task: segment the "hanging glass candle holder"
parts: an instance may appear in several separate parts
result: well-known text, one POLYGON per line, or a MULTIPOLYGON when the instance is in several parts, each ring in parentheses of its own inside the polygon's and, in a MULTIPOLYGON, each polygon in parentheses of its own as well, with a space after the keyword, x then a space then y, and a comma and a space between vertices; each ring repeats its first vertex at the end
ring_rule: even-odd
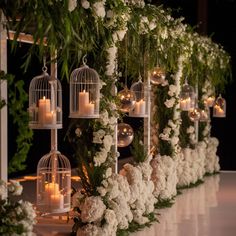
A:
POLYGON ((29 91, 29 106, 28 110, 29 114, 29 127, 33 129, 57 129, 62 128, 62 91, 61 84, 59 80, 50 76, 47 72, 47 68, 44 64, 42 75, 37 76, 33 78, 30 84, 29 91))
POLYGON ((158 66, 154 68, 150 71, 150 82, 154 85, 158 85, 163 83, 166 77, 166 73, 164 69, 159 66, 158 66))
POLYGON ((89 68, 86 64, 86 60, 84 56, 83 61, 83 65, 79 68, 72 71, 70 78, 70 113, 69 118, 98 118, 99 116, 100 91, 101 82, 98 74, 95 69, 89 68))
POLYGON ((120 123, 118 124, 117 135, 117 146, 120 147, 125 147, 131 144, 133 140, 134 136, 134 133, 132 127, 128 124, 124 123, 120 123))
POLYGON ((226 100, 223 98, 222 97, 220 94, 218 98, 217 98, 213 107, 213 117, 217 117, 221 118, 226 117, 226 100))
POLYGON ((140 75, 139 77, 139 81, 132 84, 130 90, 134 92, 136 101, 135 104, 134 108, 129 112, 129 116, 134 117, 147 117, 148 115, 148 92, 149 92, 147 88, 142 81, 142 79, 140 75))
POLYGON ((49 153, 42 157, 39 162, 37 168, 37 206, 38 210, 42 213, 61 213, 70 211, 71 193, 71 169, 69 161, 64 155, 57 151, 52 151, 49 153))
POLYGON ((208 122, 210 119, 210 115, 209 108, 207 107, 203 108, 205 109, 200 110, 200 117, 199 121, 202 122, 208 122))
POLYGON ((191 121, 194 122, 199 120, 201 115, 201 110, 199 108, 196 108, 192 109, 188 111, 188 115, 191 121))
POLYGON ((215 97, 214 96, 210 96, 205 100, 205 104, 209 107, 213 107, 215 101, 215 97))
POLYGON ((127 88, 127 86, 125 86, 125 88, 119 92, 118 93, 118 97, 120 105, 119 106, 119 110, 126 113, 127 112, 128 112, 134 108, 136 100, 135 93, 127 88))
POLYGON ((195 95, 193 87, 188 84, 186 79, 185 82, 182 88, 180 95, 180 109, 183 111, 188 111, 194 108, 195 104, 195 95))

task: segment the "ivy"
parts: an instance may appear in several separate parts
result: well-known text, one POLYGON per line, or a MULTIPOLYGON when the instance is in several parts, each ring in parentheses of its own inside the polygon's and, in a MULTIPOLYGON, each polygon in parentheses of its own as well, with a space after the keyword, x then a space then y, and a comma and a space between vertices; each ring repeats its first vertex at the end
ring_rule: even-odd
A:
POLYGON ((7 80, 8 86, 8 100, 7 107, 8 105, 9 114, 13 119, 13 123, 16 125, 17 129, 16 146, 17 144, 16 153, 10 159, 9 163, 8 172, 11 173, 16 172, 22 170, 26 167, 24 163, 26 161, 29 150, 32 144, 33 134, 32 130, 28 126, 28 113, 25 109, 25 105, 28 100, 28 95, 23 88, 24 84, 24 80, 15 81, 13 75, 8 74, 4 74, 4 72, 1 72, 0 80, 7 80))

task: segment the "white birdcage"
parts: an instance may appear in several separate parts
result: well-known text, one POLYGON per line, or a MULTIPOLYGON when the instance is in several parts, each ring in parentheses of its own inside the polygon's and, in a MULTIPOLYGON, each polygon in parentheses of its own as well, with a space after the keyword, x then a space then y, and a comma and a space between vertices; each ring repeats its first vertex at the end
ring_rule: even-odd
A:
POLYGON ((37 168, 37 206, 38 210, 42 213, 61 213, 70 211, 71 193, 71 169, 69 160, 63 155, 58 151, 51 151, 51 152, 42 157, 39 162, 37 168))
POLYGON ((180 109, 184 111, 188 111, 192 109, 194 109, 195 103, 195 93, 193 87, 188 84, 187 80, 185 80, 185 82, 182 88, 180 95, 180 109))
POLYGON ((33 78, 30 84, 29 91, 29 109, 28 107, 29 115, 29 127, 33 129, 58 129, 62 128, 62 91, 61 84, 59 80, 50 76, 47 72, 47 68, 44 66, 42 74, 33 78))
POLYGON ((205 108, 200 111, 200 117, 199 121, 202 122, 208 122, 210 119, 210 112, 208 107, 206 106, 205 108))
POLYGON ((99 116, 100 91, 101 85, 100 79, 97 71, 87 66, 84 57, 83 60, 83 65, 79 68, 72 71, 70 78, 70 118, 98 118, 99 116))
POLYGON ((133 109, 129 111, 129 116, 134 117, 147 117, 148 115, 148 92, 149 92, 147 88, 142 81, 142 79, 140 75, 139 77, 139 81, 134 83, 131 87, 130 90, 134 92, 135 96, 135 104, 133 109))
POLYGON ((226 117, 226 101, 223 97, 222 99, 221 93, 218 98, 217 98, 213 107, 213 117, 217 117, 222 118, 226 117))

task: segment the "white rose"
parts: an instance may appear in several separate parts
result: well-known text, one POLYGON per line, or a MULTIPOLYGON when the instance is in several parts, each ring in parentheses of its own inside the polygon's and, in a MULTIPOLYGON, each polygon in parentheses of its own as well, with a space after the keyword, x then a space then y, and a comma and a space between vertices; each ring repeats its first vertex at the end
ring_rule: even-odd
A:
POLYGON ((174 97, 174 93, 175 94, 177 90, 177 86, 176 86, 172 84, 168 86, 170 87, 169 88, 168 95, 172 97, 173 95, 174 97))
POLYGON ((68 9, 71 13, 77 6, 77 0, 69 0, 68 5, 68 9))
POLYGON ((169 99, 168 99, 163 103, 165 104, 167 108, 172 108, 175 102, 175 99, 173 98, 169 99))
POLYGON ((92 7, 94 11, 96 16, 102 18, 104 18, 106 14, 104 3, 103 1, 97 1, 99 2, 95 2, 92 6, 92 7))
POLYGON ((81 4, 84 9, 88 9, 90 7, 90 3, 86 0, 81 0, 81 4))

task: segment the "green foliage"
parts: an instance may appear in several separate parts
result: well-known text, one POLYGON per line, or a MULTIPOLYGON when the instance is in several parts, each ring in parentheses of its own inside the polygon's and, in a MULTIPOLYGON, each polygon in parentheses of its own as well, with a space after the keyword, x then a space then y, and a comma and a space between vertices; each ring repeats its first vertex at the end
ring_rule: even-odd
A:
POLYGON ((206 172, 204 176, 208 177, 209 176, 213 176, 221 173, 218 171, 216 171, 212 173, 206 172))
POLYGON ((157 209, 170 208, 175 202, 174 203, 174 198, 170 199, 158 199, 158 202, 154 204, 155 209, 157 209))
POLYGON ((138 130, 134 135, 134 139, 132 143, 132 145, 130 149, 132 156, 135 162, 138 163, 143 162, 147 159, 148 155, 147 151, 142 140, 143 140, 143 132, 142 130, 138 130))
MULTIPOLYGON (((167 109, 164 103, 168 98, 169 100, 168 90, 169 90, 168 86, 162 87, 164 86, 157 86, 155 92, 155 100, 154 102, 157 107, 156 113, 154 115, 154 119, 156 119, 155 124, 156 122, 159 126, 158 127, 158 133, 160 134, 168 124, 168 121, 173 119, 173 109, 167 109)), ((165 155, 172 156, 174 151, 172 145, 171 147, 171 143, 165 140, 159 139, 159 146, 158 148, 161 155, 165 155)), ((171 85, 173 79, 167 76, 168 77, 166 78, 169 82, 171 85)))
POLYGON ((25 108, 26 103, 28 100, 28 95, 23 88, 24 84, 23 80, 15 81, 13 75, 5 74, 1 72, 1 80, 7 80, 8 84, 8 95, 9 97, 7 105, 8 105, 9 115, 13 117, 13 122, 17 128, 17 132, 16 143, 17 147, 16 152, 13 157, 10 157, 8 172, 11 173, 16 172, 20 170, 24 170, 25 166, 24 162, 26 161, 29 150, 32 144, 33 134, 32 130, 28 126, 28 114, 25 108))
POLYGON ((189 126, 194 126, 194 123, 190 120, 188 116, 188 112, 186 111, 182 111, 181 114, 181 118, 182 122, 180 126, 180 136, 179 134, 180 146, 181 148, 185 148, 189 147, 190 148, 194 148, 194 146, 195 145, 191 144, 190 140, 189 133, 187 133, 187 128, 188 130, 189 126))
POLYGON ((150 227, 151 226, 153 222, 159 222, 156 217, 155 213, 151 213, 145 216, 148 217, 149 221, 149 222, 146 223, 141 225, 133 221, 130 223, 128 229, 119 229, 117 230, 117 234, 115 235, 120 236, 127 236, 131 233, 134 232, 139 231, 146 227, 150 227))
POLYGON ((181 186, 176 189, 180 190, 187 189, 199 186, 199 185, 204 183, 204 181, 200 179, 199 179, 194 183, 190 183, 190 184, 185 186, 181 186))

